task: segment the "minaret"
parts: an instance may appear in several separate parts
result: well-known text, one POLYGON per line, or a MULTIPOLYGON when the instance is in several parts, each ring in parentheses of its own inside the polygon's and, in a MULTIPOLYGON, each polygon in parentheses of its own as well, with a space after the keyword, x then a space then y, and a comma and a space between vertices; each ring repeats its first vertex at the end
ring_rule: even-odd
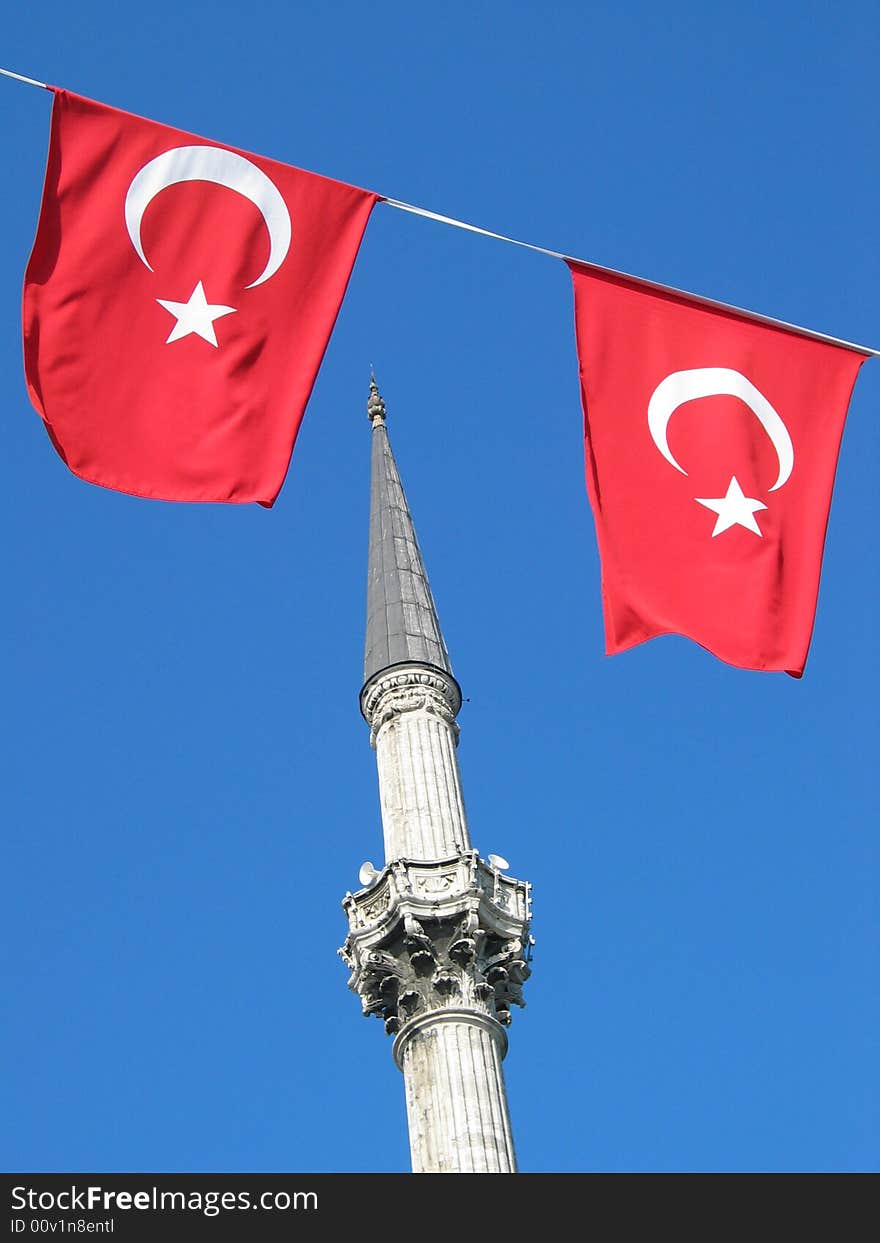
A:
POLYGON ((515 1172, 516 1166, 503 1071, 511 1004, 522 1005, 521 987, 529 974, 530 885, 505 875, 506 862, 493 854, 482 860, 470 842, 457 757, 461 692, 453 673, 387 432, 385 406, 372 377, 367 412, 372 424, 371 499, 364 682, 359 701, 377 757, 385 853, 385 868, 361 867, 361 889, 343 899, 350 930, 341 954, 352 972, 348 985, 361 996, 364 1014, 378 1016, 394 1039, 393 1055, 404 1076, 413 1172, 515 1172))

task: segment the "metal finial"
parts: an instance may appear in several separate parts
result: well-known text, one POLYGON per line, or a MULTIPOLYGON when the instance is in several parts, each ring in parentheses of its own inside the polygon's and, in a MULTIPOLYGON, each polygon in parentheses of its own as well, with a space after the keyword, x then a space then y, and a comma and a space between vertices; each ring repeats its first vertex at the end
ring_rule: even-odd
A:
POLYGON ((367 405, 367 411, 368 417, 375 426, 377 420, 384 422, 386 415, 386 409, 385 404, 379 392, 374 373, 371 366, 370 389, 370 394, 367 405))

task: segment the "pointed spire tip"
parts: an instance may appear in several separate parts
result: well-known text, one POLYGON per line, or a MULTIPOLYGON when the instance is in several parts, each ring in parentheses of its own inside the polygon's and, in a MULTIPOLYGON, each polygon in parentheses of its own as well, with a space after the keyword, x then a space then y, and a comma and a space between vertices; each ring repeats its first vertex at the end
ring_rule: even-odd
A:
POLYGON ((386 409, 385 404, 379 392, 375 377, 375 374, 371 363, 370 386, 370 393, 367 405, 367 415, 374 427, 380 422, 384 424, 386 416, 386 409))

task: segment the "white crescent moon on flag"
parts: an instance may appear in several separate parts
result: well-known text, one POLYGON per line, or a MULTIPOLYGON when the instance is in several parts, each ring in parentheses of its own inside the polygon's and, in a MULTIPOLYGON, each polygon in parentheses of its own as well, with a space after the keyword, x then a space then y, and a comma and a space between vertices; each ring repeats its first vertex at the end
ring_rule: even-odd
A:
POLYGON ((684 475, 688 474, 674 457, 668 445, 667 433, 668 423, 675 410, 685 402, 714 395, 727 395, 739 398, 752 410, 765 430, 776 452, 779 464, 778 478, 769 491, 779 489, 790 476, 794 462, 794 453, 791 439, 783 420, 762 393, 741 372, 726 368, 700 368, 674 372, 665 378, 655 389, 648 406, 648 426, 655 444, 667 461, 684 475))
POLYGON ((270 238, 269 258, 262 274, 246 288, 252 288, 268 280, 280 267, 289 249, 291 238, 291 222, 286 203, 275 185, 267 175, 249 160, 231 151, 205 145, 172 148, 150 161, 136 174, 129 187, 125 202, 125 221, 135 251, 148 269, 153 270, 145 255, 141 239, 141 222, 146 209, 154 197, 166 187, 186 181, 207 181, 225 187, 242 195, 254 204, 263 216, 270 238))

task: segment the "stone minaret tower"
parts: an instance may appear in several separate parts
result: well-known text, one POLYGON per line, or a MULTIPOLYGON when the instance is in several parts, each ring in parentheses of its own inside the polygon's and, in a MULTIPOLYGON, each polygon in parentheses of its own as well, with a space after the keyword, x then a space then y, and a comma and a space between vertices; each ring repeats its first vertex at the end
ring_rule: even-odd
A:
POLYGON ((503 1072, 511 1004, 522 1005, 521 987, 529 974, 530 885, 503 874, 508 864, 493 854, 483 860, 471 845, 456 753, 461 692, 452 671, 411 518, 387 435, 385 405, 372 378, 367 412, 372 424, 371 504, 364 683, 359 700, 377 757, 386 864, 380 872, 368 863, 360 870, 361 890, 343 899, 350 930, 341 954, 351 970, 349 986, 361 996, 364 1014, 378 1016, 394 1039, 393 1055, 404 1076, 413 1172, 515 1172, 516 1167, 503 1072))

